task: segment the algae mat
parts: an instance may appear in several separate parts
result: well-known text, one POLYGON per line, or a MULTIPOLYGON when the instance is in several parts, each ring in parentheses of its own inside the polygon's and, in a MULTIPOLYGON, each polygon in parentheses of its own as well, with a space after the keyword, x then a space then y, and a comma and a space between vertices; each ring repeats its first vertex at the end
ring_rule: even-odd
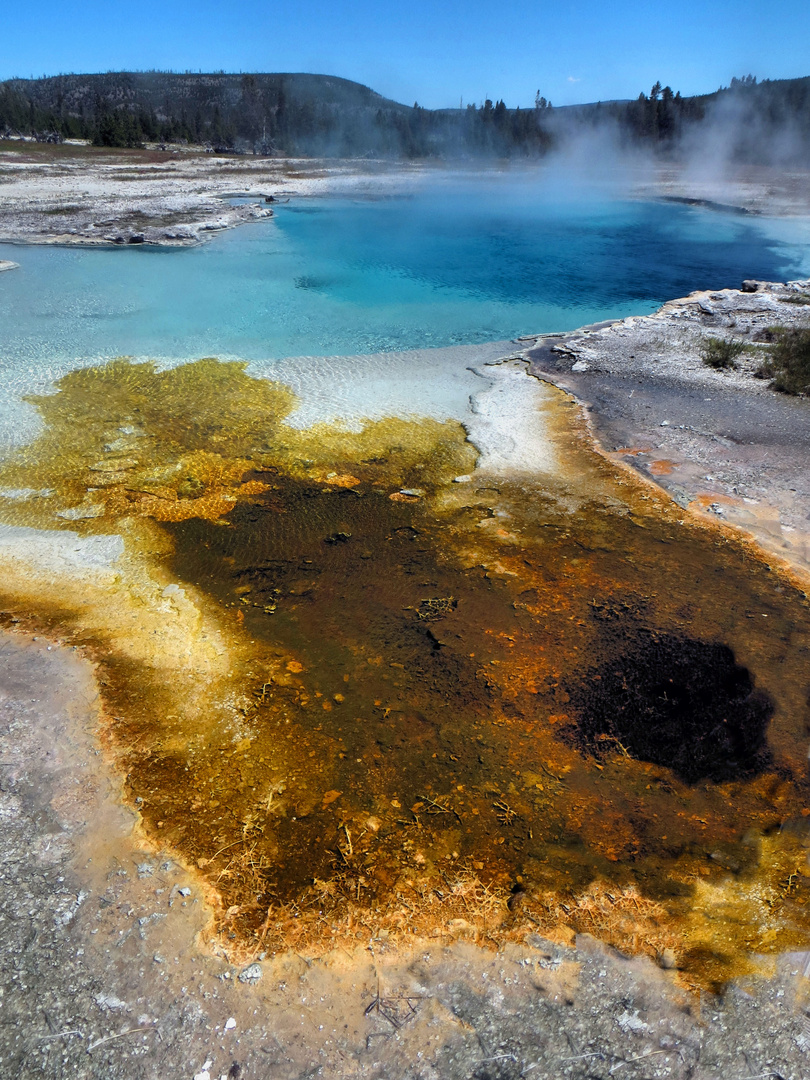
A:
POLYGON ((803 591, 736 537, 700 522, 595 452, 572 400, 514 367, 494 368, 471 422, 394 416, 349 429, 333 423, 297 429, 286 422, 298 403, 289 387, 246 375, 244 365, 208 359, 162 371, 147 363, 118 362, 65 375, 52 395, 31 398, 44 423, 39 437, 2 464, 2 606, 6 623, 37 627, 84 649, 95 660, 103 705, 102 734, 150 841, 173 851, 207 883, 216 945, 243 959, 290 947, 313 954, 359 938, 433 934, 496 942, 534 932, 589 931, 627 951, 645 951, 680 969, 685 983, 715 987, 755 966, 753 957, 806 944, 810 890, 806 856, 809 605, 803 591), (489 406, 507 377, 524 388, 506 412, 512 450, 489 406))

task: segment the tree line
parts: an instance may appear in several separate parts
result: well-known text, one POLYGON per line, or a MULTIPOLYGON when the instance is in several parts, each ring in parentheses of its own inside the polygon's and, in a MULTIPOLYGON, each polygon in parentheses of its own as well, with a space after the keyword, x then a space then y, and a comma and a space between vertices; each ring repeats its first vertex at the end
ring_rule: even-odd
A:
POLYGON ((145 72, 62 76, 0 83, 0 136, 23 135, 47 141, 86 139, 98 146, 135 148, 147 144, 198 144, 217 151, 279 155, 416 158, 485 157, 539 157, 572 136, 607 126, 622 146, 647 146, 661 153, 676 153, 687 134, 697 132, 713 118, 738 127, 734 151, 741 161, 767 160, 768 133, 790 130, 790 151, 796 159, 810 160, 810 78, 759 82, 751 75, 736 78, 713 94, 688 98, 659 82, 636 99, 556 108, 538 90, 533 108, 509 108, 502 99, 457 109, 433 110, 396 103, 355 82, 328 76, 289 74, 209 74, 145 72))

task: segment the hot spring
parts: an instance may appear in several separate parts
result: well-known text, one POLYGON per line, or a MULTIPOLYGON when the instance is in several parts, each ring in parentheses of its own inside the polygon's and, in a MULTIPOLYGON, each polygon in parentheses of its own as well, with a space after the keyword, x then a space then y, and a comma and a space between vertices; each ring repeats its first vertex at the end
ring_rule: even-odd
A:
POLYGON ((83 649, 96 665, 102 708, 100 731, 148 842, 173 851, 206 883, 218 942, 239 957, 287 947, 321 952, 360 933, 459 933, 492 942, 559 927, 591 932, 627 950, 674 954, 688 984, 715 987, 750 966, 750 956, 805 944, 810 925, 806 835, 810 606, 804 593, 740 539, 702 522, 596 452, 574 402, 507 359, 509 345, 456 348, 648 311, 693 289, 737 286, 743 277, 785 279, 806 270, 808 252, 778 223, 664 203, 557 203, 419 194, 403 200, 300 202, 193 251, 0 249, 22 267, 0 278, 6 450, 0 471, 0 606, 5 624, 33 628, 83 649))
POLYGON ((810 272, 809 241, 796 224, 663 202, 608 200, 593 193, 539 198, 527 185, 417 191, 408 197, 368 200, 308 199, 277 207, 273 220, 241 227, 199 248, 106 250, 0 247, 0 257, 22 262, 22 270, 3 278, 0 357, 12 369, 128 354, 178 360, 204 355, 239 357, 255 362, 294 356, 348 355, 504 340, 518 335, 572 329, 598 320, 648 313, 667 300, 700 288, 737 287, 746 276, 778 281, 810 272))

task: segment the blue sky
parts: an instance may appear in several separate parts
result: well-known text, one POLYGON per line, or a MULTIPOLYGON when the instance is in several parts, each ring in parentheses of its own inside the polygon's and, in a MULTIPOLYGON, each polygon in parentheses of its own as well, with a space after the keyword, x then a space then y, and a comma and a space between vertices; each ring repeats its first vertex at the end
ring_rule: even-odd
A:
POLYGON ((439 107, 503 97, 508 106, 532 104, 536 89, 556 104, 636 96, 659 79, 685 94, 708 92, 744 73, 776 79, 810 74, 810 3, 762 5, 761 0, 683 0, 677 3, 624 0, 390 0, 302 0, 272 4, 265 0, 118 0, 83 0, 69 5, 62 0, 4 0, 0 46, 0 77, 128 69, 259 71, 305 71, 334 74, 362 82, 399 101, 439 107))

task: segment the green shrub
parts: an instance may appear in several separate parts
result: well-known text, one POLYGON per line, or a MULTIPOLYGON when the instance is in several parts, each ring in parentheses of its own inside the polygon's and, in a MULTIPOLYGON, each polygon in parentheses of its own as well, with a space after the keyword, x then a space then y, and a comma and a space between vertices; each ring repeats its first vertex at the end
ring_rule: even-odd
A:
POLYGON ((810 328, 794 328, 792 329, 780 329, 777 333, 775 342, 771 347, 769 356, 761 370, 763 375, 772 379, 772 389, 789 394, 810 394, 810 328))
POLYGON ((736 368, 735 360, 745 349, 745 344, 734 340, 710 337, 705 340, 701 349, 701 357, 705 365, 718 370, 736 368))

